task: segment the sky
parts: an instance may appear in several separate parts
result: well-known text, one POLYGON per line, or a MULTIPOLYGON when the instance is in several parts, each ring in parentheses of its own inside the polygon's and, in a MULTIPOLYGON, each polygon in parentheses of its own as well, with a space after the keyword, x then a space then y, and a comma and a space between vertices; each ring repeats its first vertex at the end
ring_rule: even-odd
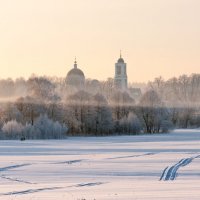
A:
POLYGON ((122 50, 122 56, 127 64, 128 78, 129 82, 148 82, 156 77, 161 76, 165 79, 184 74, 200 73, 200 0, 0 0, 0 78, 12 78, 23 77, 28 78, 33 74, 51 76, 65 77, 67 73, 73 66, 75 56, 76 56, 79 68, 83 70, 86 78, 105 80, 109 77, 114 77, 114 65, 119 57, 120 49, 122 50))

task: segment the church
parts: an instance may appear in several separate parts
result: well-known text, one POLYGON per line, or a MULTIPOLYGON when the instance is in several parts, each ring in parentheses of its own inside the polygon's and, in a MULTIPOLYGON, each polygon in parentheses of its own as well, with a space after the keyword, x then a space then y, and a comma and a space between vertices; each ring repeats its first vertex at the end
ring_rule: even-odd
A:
POLYGON ((67 73, 66 82, 67 85, 75 87, 80 88, 84 87, 85 81, 85 76, 82 70, 78 68, 76 58, 75 59, 75 60, 73 68, 67 73))
POLYGON ((126 62, 125 64, 124 60, 121 55, 121 51, 120 53, 120 57, 115 65, 115 72, 114 83, 116 88, 123 90, 127 90, 128 86, 127 88, 127 77, 126 62))
MULTIPOLYGON (((136 100, 140 98, 142 93, 140 88, 128 87, 127 65, 122 57, 121 52, 120 50, 120 56, 116 63, 115 64, 115 72, 113 80, 114 88, 123 92, 127 92, 132 98, 136 99, 136 100)), ((86 87, 86 81, 84 73, 80 68, 77 63, 76 58, 75 59, 74 64, 72 69, 68 72, 65 81, 67 86, 71 89, 80 90, 84 90, 88 85, 86 87)), ((96 79, 91 81, 91 86, 90 84, 91 89, 98 91, 98 90, 100 87, 100 82, 96 79)))
MULTIPOLYGON (((120 57, 115 65, 115 69, 114 84, 117 89, 123 90, 127 90, 128 88, 127 84, 128 82, 127 71, 127 67, 125 62, 121 55, 121 51, 120 53, 120 57)), ((79 68, 78 67, 77 62, 75 57, 75 60, 73 68, 67 73, 66 82, 67 85, 79 88, 83 88, 85 83, 85 76, 82 70, 79 68)))

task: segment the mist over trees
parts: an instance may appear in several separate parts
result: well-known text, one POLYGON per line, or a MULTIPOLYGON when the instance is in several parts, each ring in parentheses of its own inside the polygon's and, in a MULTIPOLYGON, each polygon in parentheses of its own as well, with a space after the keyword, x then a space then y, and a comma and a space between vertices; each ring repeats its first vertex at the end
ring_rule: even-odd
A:
MULTIPOLYGON (((166 132, 174 128, 200 127, 200 74, 193 74, 189 76, 183 75, 177 78, 172 78, 165 81, 161 76, 146 84, 146 88, 142 83, 142 95, 140 98, 133 95, 129 90, 125 91, 118 90, 114 86, 114 82, 111 78, 106 81, 102 81, 87 79, 84 87, 80 89, 66 85, 65 78, 49 77, 41 77, 33 76, 26 80, 22 78, 14 80, 10 79, 0 80, 0 139, 59 139, 70 135, 75 136, 79 135, 90 136, 102 136, 116 134, 134 134, 149 133, 149 134, 166 132)), ((133 87, 132 83, 129 87, 133 87)))

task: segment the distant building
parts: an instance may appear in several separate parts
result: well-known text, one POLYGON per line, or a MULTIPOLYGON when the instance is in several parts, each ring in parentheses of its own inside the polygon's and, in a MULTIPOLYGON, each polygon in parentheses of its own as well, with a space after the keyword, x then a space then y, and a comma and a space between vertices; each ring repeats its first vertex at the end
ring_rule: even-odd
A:
POLYGON ((121 55, 121 51, 120 53, 120 57, 115 65, 115 74, 114 81, 115 87, 122 90, 126 90, 127 88, 127 78, 126 63, 125 64, 124 60, 121 55))
MULTIPOLYGON (((117 90, 121 90, 123 92, 127 92, 130 96, 136 100, 140 98, 142 94, 141 89, 139 88, 128 87, 127 67, 127 65, 121 55, 121 51, 120 53, 120 57, 115 65, 115 75, 114 80, 112 79, 110 80, 108 79, 111 83, 112 86, 114 85, 117 90)), ((89 78, 86 82, 85 77, 85 76, 82 70, 78 68, 76 58, 72 69, 67 73, 66 81, 66 85, 76 89, 84 89, 85 87, 90 90, 91 94, 92 92, 97 93, 100 89, 101 85, 99 81, 95 79, 91 80, 89 78)))
POLYGON ((74 66, 73 69, 70 70, 67 75, 66 80, 66 84, 70 86, 73 86, 77 88, 82 88, 84 86, 85 82, 85 76, 82 70, 81 70, 77 67, 77 63, 75 58, 74 66))

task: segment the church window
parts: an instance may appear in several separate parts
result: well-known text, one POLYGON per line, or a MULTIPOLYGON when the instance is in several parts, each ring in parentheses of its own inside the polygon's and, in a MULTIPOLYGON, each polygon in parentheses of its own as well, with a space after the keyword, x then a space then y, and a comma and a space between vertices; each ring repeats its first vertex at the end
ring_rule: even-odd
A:
POLYGON ((120 75, 121 73, 121 66, 117 66, 117 74, 120 75))

